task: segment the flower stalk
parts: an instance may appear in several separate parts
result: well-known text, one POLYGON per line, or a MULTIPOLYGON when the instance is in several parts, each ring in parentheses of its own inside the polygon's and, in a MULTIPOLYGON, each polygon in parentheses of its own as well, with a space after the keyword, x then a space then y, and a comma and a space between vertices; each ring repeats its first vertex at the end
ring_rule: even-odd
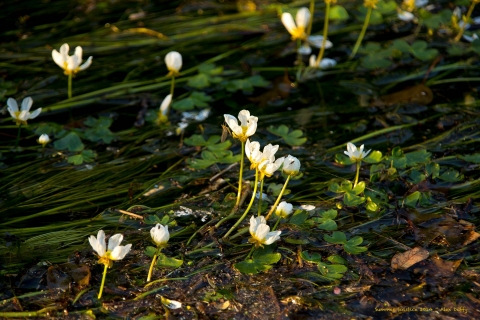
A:
POLYGON ((255 180, 253 193, 249 204, 247 208, 243 214, 238 220, 222 238, 227 239, 228 237, 238 226, 245 218, 250 210, 253 204, 254 200, 256 196, 257 186, 258 185, 259 171, 260 170, 256 169, 255 176, 255 180))
POLYGON ((358 161, 356 164, 356 174, 353 187, 354 189, 358 183, 359 176, 361 165, 361 161, 358 161))
POLYGON ((272 214, 275 210, 281 199, 285 191, 291 177, 291 175, 288 175, 283 187, 274 204, 270 210, 265 218, 267 220, 269 219, 272 214))
POLYGON ((325 14, 324 28, 323 33, 323 37, 322 44, 320 49, 319 54, 316 60, 316 65, 319 66, 322 59, 324 55, 326 47, 328 31, 329 23, 330 4, 333 0, 325 0, 326 5, 325 14))
POLYGON ((454 42, 458 42, 461 38, 465 30, 467 23, 469 20, 476 4, 477 4, 478 0, 473 0, 468 10, 463 23, 459 32, 455 38, 454 37, 454 42))
POLYGON ((241 141, 241 156, 239 174, 239 180, 237 196, 236 203, 234 209, 234 211, 238 210, 238 208, 240 204, 242 190, 243 180, 244 159, 245 157, 245 141, 241 141))
POLYGON ((68 99, 71 99, 72 97, 72 83, 73 73, 69 73, 68 76, 68 99))
POLYGON ((366 31, 368 27, 371 16, 372 10, 373 10, 373 6, 369 6, 367 9, 367 13, 361 31, 353 49, 349 57, 349 60, 353 59, 355 56, 358 50, 365 35, 366 31))
POLYGON ((20 123, 18 127, 17 137, 16 139, 15 146, 14 148, 16 149, 18 147, 20 138, 21 131, 22 125, 22 123, 20 123))
POLYGON ((262 179, 260 183, 259 199, 258 206, 258 216, 262 215, 261 214, 262 205, 263 189, 264 183, 264 179, 262 179))
POLYGON ((98 296, 98 299, 101 299, 102 295, 105 282, 107 272, 108 268, 108 264, 105 264, 104 270, 103 273, 102 280, 98 296))

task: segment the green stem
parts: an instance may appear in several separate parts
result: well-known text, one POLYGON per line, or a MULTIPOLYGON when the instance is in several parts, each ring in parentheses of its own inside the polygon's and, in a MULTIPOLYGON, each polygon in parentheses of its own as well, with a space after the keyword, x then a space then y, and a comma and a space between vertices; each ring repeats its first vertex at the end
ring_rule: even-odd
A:
POLYGON ((259 198, 258 207, 258 216, 260 216, 261 215, 262 205, 263 185, 264 187, 264 180, 263 178, 260 184, 259 198))
POLYGON ((72 97, 72 83, 73 73, 70 73, 68 76, 68 98, 71 99, 72 97))
POLYGON ((105 264, 104 272, 103 274, 100 290, 98 295, 98 299, 100 299, 102 295, 103 290, 106 277, 108 266, 108 264, 105 264))
POLYGON ((310 3, 309 10, 311 14, 311 16, 308 27, 307 28, 306 35, 307 33, 307 39, 311 32, 312 27, 313 23, 313 19, 315 6, 315 0, 310 0, 310 3))
POLYGON ((357 52, 364 37, 370 21, 371 15, 373 9, 370 7, 369 7, 365 18, 363 26, 355 45, 350 56, 349 55, 349 60, 353 59, 355 56, 357 52))
POLYGON ((301 42, 302 42, 301 39, 297 39, 296 50, 297 48, 297 65, 298 71, 301 70, 303 64, 302 55, 300 54, 301 42))
POLYGON ((20 123, 19 126, 17 134, 17 136, 15 144, 15 149, 17 148, 19 144, 20 136, 21 131, 22 123, 20 123))
POLYGON ((281 219, 281 217, 278 217, 278 218, 274 226, 271 231, 275 231, 279 224, 281 219))
POLYGON ((245 218, 251 208, 252 205, 254 201, 257 189, 258 181, 258 169, 256 169, 255 177, 255 181, 254 188, 250 203, 249 204, 247 208, 243 214, 235 224, 231 228, 222 238, 224 239, 228 238, 228 237, 238 226, 245 218))
POLYGON ((316 66, 320 66, 320 63, 324 55, 327 38, 328 32, 329 21, 328 17, 329 17, 330 6, 330 2, 329 0, 326 4, 325 17, 323 35, 322 46, 321 46, 319 54, 316 61, 316 66))
POLYGON ((252 247, 247 256, 246 255, 246 260, 249 259, 252 254, 253 253, 255 249, 255 245, 252 245, 252 247))
POLYGON ((360 169, 361 165, 361 161, 358 161, 356 164, 356 174, 354 183, 353 188, 355 188, 358 182, 360 169))
POLYGON ((269 218, 276 208, 280 201, 291 177, 290 175, 289 175, 286 180, 284 185, 280 193, 271 209, 267 215, 265 219, 268 220, 269 218))
POLYGON ((465 20, 458 34, 455 38, 454 41, 457 42, 460 40, 464 32, 466 25, 470 18, 476 4, 475 0, 474 2, 473 0, 472 2, 467 13, 465 20))
POLYGON ((175 76, 172 76, 171 79, 171 83, 170 94, 172 95, 172 99, 173 99, 175 84, 175 76))
MULTIPOLYGON (((147 282, 150 282, 153 271, 153 268, 155 264, 157 257, 157 253, 155 253, 152 260, 149 270, 147 278, 147 282)), ((158 249, 157 250, 158 252, 158 249)))
POLYGON ((238 189, 237 198, 235 206, 237 209, 240 203, 242 189, 243 177, 244 160, 245 148, 245 143, 243 140, 241 143, 241 158, 239 174, 239 184, 238 189))

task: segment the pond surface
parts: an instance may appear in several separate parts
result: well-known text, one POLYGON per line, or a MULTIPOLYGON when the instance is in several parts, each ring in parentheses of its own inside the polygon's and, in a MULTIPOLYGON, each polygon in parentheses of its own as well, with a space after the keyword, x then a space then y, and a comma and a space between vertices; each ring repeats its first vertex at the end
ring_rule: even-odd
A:
MULTIPOLYGON (((293 41, 279 18, 285 11, 294 14, 302 7, 311 7, 310 1, 176 1, 156 3, 145 1, 58 1, 48 2, 11 2, 0 5, 3 24, 0 48, 0 96, 2 104, 0 160, 1 172, 0 194, 1 317, 49 316, 80 318, 106 317, 231 319, 324 318, 479 318, 478 214, 480 146, 478 97, 480 40, 470 39, 478 27, 473 21, 464 31, 454 13, 457 5, 465 16, 471 3, 442 1, 416 9, 395 1, 378 1, 358 52, 349 60, 368 11, 360 0, 331 3, 328 36, 333 45, 322 54, 336 63, 327 68, 309 67, 310 54, 297 55, 297 45, 307 42, 293 41), (269 212, 288 176, 280 170, 264 179, 262 203, 251 195, 255 185, 255 172, 246 158, 240 207, 236 210, 241 143, 222 128, 225 113, 237 116, 242 109, 259 118, 257 129, 251 140, 279 145, 277 157, 292 155, 301 161, 300 175, 292 176, 281 199, 293 204, 293 213, 282 221, 274 214, 269 227, 281 231, 280 240, 252 251, 248 230, 250 216, 269 212), (87 239, 102 229, 109 236, 121 232, 133 250, 109 269, 102 298, 98 299, 103 269, 87 239), (92 55, 92 65, 74 75, 69 99, 68 78, 52 59, 52 51, 66 44, 83 47, 83 63, 92 55), (15 98, 19 105, 26 96, 33 99, 32 111, 42 107, 42 113, 19 128, 7 110, 7 98, 15 98), (145 282, 155 251, 149 230, 158 223, 169 226, 171 240, 158 256, 151 283, 145 282), (164 58, 172 50, 182 54, 183 67, 175 78, 172 104, 164 118, 158 109, 173 87, 164 58), (357 164, 344 153, 348 141, 372 151, 358 164, 359 183, 355 183, 357 164), (230 236, 230 230, 252 202, 251 211, 230 236), (400 10, 413 13, 415 20, 402 22, 397 15, 400 10), (42 133, 51 139, 43 147, 37 141, 42 133)), ((324 35, 326 4, 315 1, 311 35, 324 35)), ((312 44, 311 54, 320 54, 312 44)), ((470 17, 479 15, 475 6, 470 17)))

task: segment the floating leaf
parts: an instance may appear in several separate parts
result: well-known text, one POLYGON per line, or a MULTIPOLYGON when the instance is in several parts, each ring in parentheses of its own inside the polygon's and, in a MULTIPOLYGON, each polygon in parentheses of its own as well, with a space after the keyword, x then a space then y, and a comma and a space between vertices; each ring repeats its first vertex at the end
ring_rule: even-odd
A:
POLYGON ((206 102, 210 102, 214 99, 212 97, 204 93, 205 92, 193 91, 189 97, 176 101, 172 104, 172 108, 176 110, 183 111, 193 110, 195 107, 202 108, 207 107, 210 105, 206 102))
POLYGON ((351 239, 347 241, 344 245, 344 249, 347 253, 354 254, 358 254, 362 252, 367 251, 367 247, 360 247, 359 245, 363 242, 363 238, 359 236, 356 236, 351 239))
POLYGON ((79 165, 85 162, 88 163, 93 162, 96 157, 96 153, 92 150, 83 150, 80 154, 68 157, 67 160, 68 163, 72 163, 74 165, 79 165))
POLYGON ((372 163, 377 163, 381 161, 383 156, 381 152, 376 150, 372 150, 374 151, 370 152, 368 156, 363 159, 364 162, 374 164, 372 163))
POLYGON ((276 128, 272 126, 268 127, 267 130, 272 133, 283 138, 288 145, 293 146, 298 146, 303 144, 307 141, 307 137, 302 137, 303 135, 303 131, 298 129, 293 131, 289 132, 289 128, 285 125, 281 124, 278 128, 276 128))
POLYGON ((347 241, 345 233, 338 231, 334 231, 332 234, 332 236, 330 236, 326 234, 324 236, 324 240, 330 243, 335 244, 345 244, 347 241))
POLYGON ((463 181, 464 177, 464 175, 459 173, 458 171, 451 168, 449 168, 449 169, 439 176, 439 178, 445 181, 450 182, 454 182, 463 181))
POLYGON ((107 144, 111 143, 116 137, 109 129, 114 119, 107 117, 99 117, 99 120, 92 117, 88 117, 83 123, 89 127, 85 131, 85 138, 93 142, 97 142, 102 141, 107 144))
POLYGON ((77 133, 73 132, 71 132, 64 137, 54 142, 54 145, 55 149, 59 150, 63 150, 68 149, 68 151, 73 152, 78 152, 83 150, 84 148, 84 144, 82 143, 80 138, 77 133))
POLYGON ((347 20, 349 17, 347 10, 343 7, 339 5, 335 5, 330 8, 329 17, 330 20, 338 20, 340 21, 347 20))
POLYGON ((462 155, 459 157, 466 161, 469 162, 473 163, 480 164, 480 153, 474 153, 476 154, 466 155, 464 156, 462 155))
POLYGON ((156 264, 157 267, 162 268, 178 268, 183 264, 183 260, 177 259, 171 257, 167 257, 165 254, 161 253, 159 253, 158 258, 156 264))

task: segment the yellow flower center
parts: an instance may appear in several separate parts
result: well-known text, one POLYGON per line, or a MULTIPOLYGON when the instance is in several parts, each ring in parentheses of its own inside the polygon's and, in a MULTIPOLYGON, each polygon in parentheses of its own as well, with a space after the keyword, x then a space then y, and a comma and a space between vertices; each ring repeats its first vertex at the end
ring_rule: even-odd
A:
POLYGON ((378 0, 364 0, 364 6, 367 8, 375 9, 377 8, 376 5, 378 2, 378 0))

